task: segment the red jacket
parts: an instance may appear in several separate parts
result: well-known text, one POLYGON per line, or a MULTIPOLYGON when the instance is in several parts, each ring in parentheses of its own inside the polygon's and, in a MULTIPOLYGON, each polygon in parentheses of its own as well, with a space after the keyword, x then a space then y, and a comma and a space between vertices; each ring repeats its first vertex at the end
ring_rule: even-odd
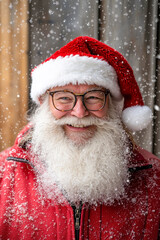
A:
MULTIPOLYGON (((0 239, 5 240, 46 240, 71 240, 75 239, 75 229, 73 209, 67 201, 62 205, 58 205, 51 200, 47 200, 37 192, 37 186, 34 168, 32 165, 32 160, 28 151, 18 146, 18 142, 26 130, 26 128, 17 138, 15 144, 12 148, 1 153, 0 158, 0 179, 1 183, 0 206, 0 239)), ((99 205, 95 207, 84 204, 81 211, 81 217, 79 237, 80 240, 103 240, 107 239, 118 240, 157 240, 160 216, 160 165, 159 160, 153 155, 144 150, 139 149, 134 151, 134 157, 130 163, 129 170, 131 173, 131 181, 129 186, 126 190, 128 197, 120 202, 116 202, 111 206, 99 205)))

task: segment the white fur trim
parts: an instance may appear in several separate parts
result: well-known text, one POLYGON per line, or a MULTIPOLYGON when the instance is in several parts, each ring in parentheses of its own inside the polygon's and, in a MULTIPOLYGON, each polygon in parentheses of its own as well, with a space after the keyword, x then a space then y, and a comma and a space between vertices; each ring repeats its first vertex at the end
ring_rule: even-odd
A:
POLYGON ((50 88, 60 86, 64 86, 68 84, 74 84, 72 85, 81 84, 88 84, 90 85, 95 84, 109 89, 114 98, 118 100, 122 99, 122 97, 118 83, 117 79, 117 75, 113 67, 103 60, 96 58, 84 56, 74 55, 76 56, 70 55, 71 56, 59 57, 55 59, 51 59, 48 61, 41 64, 33 70, 32 75, 31 98, 38 104, 38 98, 43 94, 50 88))
POLYGON ((134 131, 138 131, 143 129, 147 127, 151 121, 152 119, 152 114, 151 109, 147 106, 131 106, 133 107, 126 108, 122 113, 122 119, 123 123, 127 126, 128 129, 134 131))

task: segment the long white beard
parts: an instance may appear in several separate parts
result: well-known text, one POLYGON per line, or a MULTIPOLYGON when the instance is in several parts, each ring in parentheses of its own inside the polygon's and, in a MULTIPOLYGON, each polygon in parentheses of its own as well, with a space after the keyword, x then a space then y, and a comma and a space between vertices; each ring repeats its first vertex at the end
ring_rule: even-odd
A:
POLYGON ((35 158, 35 164, 37 169, 43 167, 43 171, 37 171, 37 179, 47 198, 56 199, 59 203, 65 201, 60 195, 60 190, 68 201, 75 203, 80 201, 92 204, 102 203, 107 204, 113 203, 114 200, 117 200, 125 196, 125 188, 128 182, 128 166, 127 168, 128 148, 127 138, 119 119, 110 119, 105 120, 87 117, 86 119, 68 118, 63 117, 61 120, 55 120, 49 110, 47 102, 45 102, 35 114, 32 120, 34 127, 32 138, 32 149, 37 158, 35 158), (62 125, 68 123, 74 123, 88 124, 89 123, 97 125, 97 130, 94 136, 84 144, 79 146, 74 143, 66 137, 62 125))

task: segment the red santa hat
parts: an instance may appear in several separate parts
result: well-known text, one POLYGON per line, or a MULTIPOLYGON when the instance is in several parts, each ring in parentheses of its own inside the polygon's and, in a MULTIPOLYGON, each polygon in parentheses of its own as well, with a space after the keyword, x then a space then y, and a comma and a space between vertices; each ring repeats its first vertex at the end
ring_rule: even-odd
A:
POLYGON ((127 61, 119 52, 105 44, 95 39, 86 36, 82 36, 76 38, 57 51, 38 66, 32 70, 32 75, 31 98, 37 103, 39 103, 39 97, 45 93, 48 89, 59 86, 64 86, 68 84, 86 84, 90 85, 95 84, 110 90, 111 95, 115 100, 120 101, 124 98, 124 105, 122 115, 122 121, 130 130, 135 131, 141 130, 147 127, 152 118, 152 114, 150 108, 144 105, 140 91, 135 79, 132 68, 130 66, 127 61))

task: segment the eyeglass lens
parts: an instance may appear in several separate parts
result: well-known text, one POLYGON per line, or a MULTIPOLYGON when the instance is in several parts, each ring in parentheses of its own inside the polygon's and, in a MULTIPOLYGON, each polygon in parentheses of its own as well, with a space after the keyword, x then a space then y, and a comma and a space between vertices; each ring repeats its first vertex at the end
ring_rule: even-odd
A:
POLYGON ((60 92, 56 92, 53 96, 53 102, 55 107, 59 110, 67 111, 72 109, 74 105, 75 101, 75 97, 72 93, 68 92, 63 92, 64 91, 60 92))

